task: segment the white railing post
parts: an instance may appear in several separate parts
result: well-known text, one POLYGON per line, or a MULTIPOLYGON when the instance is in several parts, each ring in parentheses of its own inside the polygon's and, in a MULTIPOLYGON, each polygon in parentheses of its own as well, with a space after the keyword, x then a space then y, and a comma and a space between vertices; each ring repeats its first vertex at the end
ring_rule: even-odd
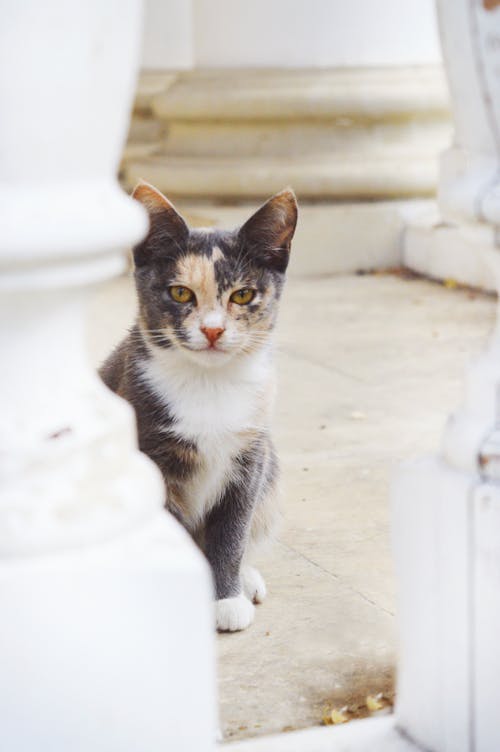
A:
MULTIPOLYGON (((498 712, 500 705, 500 652, 497 646, 500 621, 500 328, 498 324, 488 348, 468 370, 463 407, 451 417, 445 431, 441 455, 405 464, 398 472, 393 488, 393 526, 400 609, 400 657, 397 711, 398 724, 421 745, 436 752, 496 752, 500 747, 498 712)), ((471 254, 480 254, 488 265, 493 286, 500 290, 500 3, 496 0, 438 0, 444 57, 451 91, 455 125, 455 142, 442 158, 439 199, 443 220, 456 223, 471 254)))
POLYGON ((97 285, 125 269, 125 249, 145 233, 147 220, 140 206, 124 195, 115 179, 134 90, 141 25, 140 0, 90 0, 5 2, 0 29, 0 304, 1 315, 0 528, 0 726, 1 749, 25 752, 47 748, 54 752, 166 750, 208 752, 215 738, 214 642, 208 569, 186 533, 163 509, 164 486, 156 467, 136 449, 134 421, 130 407, 106 390, 87 363, 83 336, 86 301, 97 285))

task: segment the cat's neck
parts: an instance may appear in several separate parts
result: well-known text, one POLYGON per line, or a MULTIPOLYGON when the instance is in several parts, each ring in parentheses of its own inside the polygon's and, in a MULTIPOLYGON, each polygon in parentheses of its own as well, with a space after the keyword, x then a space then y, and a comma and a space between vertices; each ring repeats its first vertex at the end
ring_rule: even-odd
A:
POLYGON ((267 425, 267 415, 271 407, 274 389, 272 356, 269 345, 249 354, 237 356, 220 368, 204 368, 186 358, 184 354, 173 349, 161 350, 155 346, 152 356, 143 360, 139 367, 140 377, 162 403, 166 405, 174 420, 173 425, 166 426, 169 433, 173 430, 184 438, 198 442, 204 437, 212 441, 213 437, 225 436, 267 425))

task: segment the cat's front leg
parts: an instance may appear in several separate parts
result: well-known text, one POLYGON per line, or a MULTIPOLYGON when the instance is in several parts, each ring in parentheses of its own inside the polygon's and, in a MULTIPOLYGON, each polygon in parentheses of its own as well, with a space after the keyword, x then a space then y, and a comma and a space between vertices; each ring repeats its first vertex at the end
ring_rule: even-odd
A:
POLYGON ((245 629, 252 623, 254 616, 254 604, 243 594, 241 575, 241 563, 248 538, 253 504, 249 492, 242 484, 232 483, 226 490, 221 500, 208 516, 205 527, 204 546, 206 556, 212 568, 216 593, 216 626, 219 631, 239 631, 245 629))

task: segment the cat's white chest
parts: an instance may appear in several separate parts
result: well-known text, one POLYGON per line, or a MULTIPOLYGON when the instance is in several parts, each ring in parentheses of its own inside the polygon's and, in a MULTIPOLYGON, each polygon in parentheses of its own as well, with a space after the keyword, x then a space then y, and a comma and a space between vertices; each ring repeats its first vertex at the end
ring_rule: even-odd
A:
POLYGON ((206 380, 198 379, 180 384, 169 384, 169 408, 175 420, 175 430, 185 438, 204 443, 213 438, 245 430, 251 425, 259 395, 259 384, 225 380, 219 380, 211 374, 212 378, 206 380))
POLYGON ((248 443, 248 433, 262 427, 263 404, 271 375, 268 358, 248 363, 248 369, 235 369, 220 373, 216 371, 198 372, 189 368, 183 372, 182 364, 176 363, 176 368, 165 367, 166 357, 160 361, 153 359, 144 365, 144 374, 157 395, 166 402, 174 423, 165 429, 196 445, 199 459, 199 471, 187 482, 185 491, 189 499, 192 523, 196 524, 218 500, 234 474, 234 462, 248 443))

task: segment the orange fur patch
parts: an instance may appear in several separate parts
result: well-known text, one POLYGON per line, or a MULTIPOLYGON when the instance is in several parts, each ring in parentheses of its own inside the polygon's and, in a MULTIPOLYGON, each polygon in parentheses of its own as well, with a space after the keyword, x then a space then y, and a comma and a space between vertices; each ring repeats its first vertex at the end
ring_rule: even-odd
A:
POLYGON ((153 186, 146 182, 141 180, 133 190, 132 197, 144 205, 147 210, 153 213, 167 209, 171 210, 175 208, 162 193, 153 186))
POLYGON ((193 290, 197 296, 199 303, 203 305, 214 303, 217 297, 217 286, 212 259, 194 254, 188 254, 180 259, 177 265, 177 271, 178 283, 186 286, 193 290))

